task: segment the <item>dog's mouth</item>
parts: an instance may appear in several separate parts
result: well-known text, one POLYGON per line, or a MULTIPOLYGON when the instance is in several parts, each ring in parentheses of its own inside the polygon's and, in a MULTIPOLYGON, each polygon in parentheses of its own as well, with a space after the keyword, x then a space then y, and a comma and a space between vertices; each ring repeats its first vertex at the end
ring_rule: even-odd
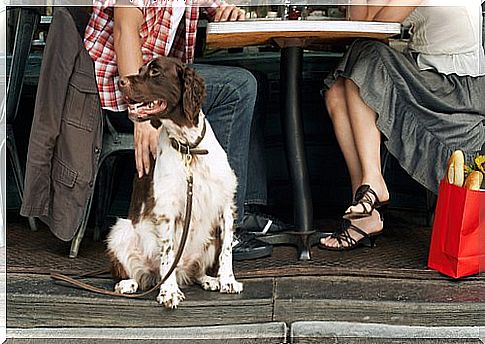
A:
POLYGON ((161 99, 145 102, 137 102, 127 99, 128 103, 129 117, 132 121, 139 122, 147 121, 157 117, 154 115, 162 113, 167 110, 167 101, 161 99))

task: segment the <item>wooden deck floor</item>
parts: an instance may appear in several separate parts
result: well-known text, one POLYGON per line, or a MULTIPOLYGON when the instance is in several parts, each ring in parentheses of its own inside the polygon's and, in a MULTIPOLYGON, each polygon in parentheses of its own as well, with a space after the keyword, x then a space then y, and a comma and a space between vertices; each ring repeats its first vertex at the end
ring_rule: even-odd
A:
MULTIPOLYGON (((476 279, 458 283, 440 280, 424 280, 330 276, 312 276, 244 279, 245 291, 239 295, 228 295, 205 291, 195 286, 184 289, 187 298, 177 310, 165 310, 156 303, 154 295, 138 300, 102 296, 53 283, 48 276, 28 274, 9 274, 7 292, 7 327, 25 328, 40 327, 163 327, 202 326, 275 322, 284 322, 288 324, 299 321, 346 321, 364 323, 381 323, 397 325, 432 326, 485 326, 485 298, 485 279, 476 279)), ((105 279, 97 279, 89 282, 107 288, 112 288, 113 281, 105 279)))
MULTIPOLYGON (((422 267, 425 251, 415 267, 406 263, 412 261, 404 252, 392 250, 393 235, 389 235, 372 253, 356 252, 355 258, 370 260, 377 255, 377 261, 354 261, 350 269, 338 264, 338 257, 345 263, 353 260, 349 255, 333 256, 314 251, 314 261, 306 263, 290 263, 287 271, 273 259, 286 257, 286 248, 276 247, 271 259, 241 264, 236 264, 236 273, 244 284, 244 292, 239 295, 225 295, 214 292, 207 292, 194 285, 183 290, 187 299, 175 310, 165 310, 156 303, 155 294, 139 300, 108 297, 72 288, 52 281, 42 266, 42 255, 37 256, 12 238, 7 243, 7 260, 14 263, 7 275, 7 322, 9 343, 114 343, 118 342, 171 343, 357 343, 480 343, 478 338, 485 335, 485 276, 475 276, 459 281, 453 281, 422 267), (397 254, 404 255, 401 260, 403 267, 391 264, 397 254), (16 260, 11 254, 28 256, 16 260), (30 257, 34 260, 29 268, 26 263, 30 257), (24 268, 14 265, 25 264, 24 268)), ((54 257, 56 241, 52 241, 50 255, 44 265, 58 264, 66 271, 75 271, 78 266, 65 263, 63 259, 54 257)), ((92 284, 111 289, 114 282, 109 278, 88 279, 92 284)), ((24 227, 22 223, 10 224, 8 230, 17 231, 24 227)), ((41 241, 33 241, 30 245, 41 245, 41 241)), ((84 247, 84 253, 90 252, 89 245, 84 247)), ((96 247, 103 243, 90 243, 96 247)))

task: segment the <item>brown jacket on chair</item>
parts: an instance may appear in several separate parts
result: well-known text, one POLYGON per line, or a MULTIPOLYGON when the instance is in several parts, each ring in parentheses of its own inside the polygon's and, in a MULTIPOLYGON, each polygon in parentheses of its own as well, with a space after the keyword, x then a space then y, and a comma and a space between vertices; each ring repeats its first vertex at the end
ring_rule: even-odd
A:
POLYGON ((102 141, 102 112, 97 87, 93 62, 83 45, 83 24, 79 25, 79 19, 87 24, 88 14, 60 7, 55 10, 52 22, 49 29, 47 43, 44 52, 35 104, 34 116, 29 143, 26 169, 24 197, 21 211, 21 215, 38 217, 49 226, 52 232, 60 239, 68 241, 73 238, 81 224, 84 212, 93 193, 95 176, 97 171, 102 141))

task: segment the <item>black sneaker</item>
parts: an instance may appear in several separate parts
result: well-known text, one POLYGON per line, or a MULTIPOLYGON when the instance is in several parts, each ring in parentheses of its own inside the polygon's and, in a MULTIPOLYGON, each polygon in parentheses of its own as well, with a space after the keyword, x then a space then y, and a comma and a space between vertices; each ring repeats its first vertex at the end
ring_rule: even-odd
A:
POLYGON ((271 234, 281 232, 285 230, 294 230, 296 226, 287 224, 273 216, 261 212, 255 207, 249 207, 245 209, 245 210, 240 229, 244 231, 253 233, 259 236, 271 233, 271 234))
POLYGON ((261 258, 269 256, 272 254, 272 245, 257 239, 254 234, 243 231, 237 230, 234 236, 232 245, 233 249, 233 259, 237 261, 253 259, 261 258))

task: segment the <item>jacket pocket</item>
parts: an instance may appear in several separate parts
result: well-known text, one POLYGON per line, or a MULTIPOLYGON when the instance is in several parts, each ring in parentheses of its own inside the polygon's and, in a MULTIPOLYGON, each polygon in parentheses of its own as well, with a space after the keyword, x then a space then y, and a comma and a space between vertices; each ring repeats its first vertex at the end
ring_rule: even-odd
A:
POLYGON ((95 123, 95 117, 99 110, 100 105, 97 87, 94 77, 81 72, 74 72, 69 81, 68 89, 63 114, 63 120, 68 124, 73 126, 90 132, 94 130, 95 123))
POLYGON ((77 179, 78 173, 70 168, 58 158, 54 156, 53 163, 53 169, 52 174, 54 180, 70 188, 73 188, 75 184, 77 179))

